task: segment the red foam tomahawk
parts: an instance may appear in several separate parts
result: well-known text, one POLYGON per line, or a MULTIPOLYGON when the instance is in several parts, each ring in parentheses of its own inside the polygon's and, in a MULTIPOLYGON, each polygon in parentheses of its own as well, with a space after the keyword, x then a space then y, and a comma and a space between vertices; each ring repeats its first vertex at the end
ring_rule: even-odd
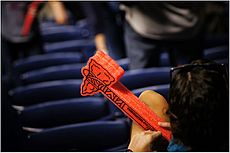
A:
POLYGON ((159 126, 158 122, 163 120, 154 113, 147 105, 140 101, 138 97, 137 97, 122 84, 118 81, 122 76, 124 74, 124 70, 110 57, 102 51, 97 51, 95 55, 90 58, 86 66, 82 68, 82 73, 84 77, 83 82, 81 86, 81 94, 84 96, 92 95, 96 94, 100 92, 111 101, 120 109, 130 118, 137 123, 146 130, 157 130, 162 132, 162 136, 166 138, 169 141, 171 138, 171 132, 159 126))

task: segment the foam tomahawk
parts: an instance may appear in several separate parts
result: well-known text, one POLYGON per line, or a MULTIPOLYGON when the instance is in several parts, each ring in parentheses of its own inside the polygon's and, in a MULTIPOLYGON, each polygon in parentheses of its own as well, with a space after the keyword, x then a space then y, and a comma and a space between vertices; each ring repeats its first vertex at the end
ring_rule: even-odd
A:
POLYGON ((86 66, 82 68, 82 73, 84 77, 81 86, 81 95, 84 96, 92 95, 96 94, 100 92, 111 101, 120 109, 131 119, 136 122, 142 127, 146 130, 157 130, 162 132, 162 136, 166 138, 169 141, 171 138, 171 132, 159 126, 157 122, 164 121, 164 120, 157 116, 147 105, 140 101, 138 97, 137 97, 122 84, 118 81, 122 76, 124 74, 124 70, 110 57, 105 53, 101 51, 97 51, 95 55, 90 58, 86 66))

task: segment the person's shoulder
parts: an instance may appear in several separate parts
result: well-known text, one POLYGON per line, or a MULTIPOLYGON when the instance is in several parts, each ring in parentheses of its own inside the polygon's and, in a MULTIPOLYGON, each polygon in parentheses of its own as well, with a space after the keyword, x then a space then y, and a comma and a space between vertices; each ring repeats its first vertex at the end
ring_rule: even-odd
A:
POLYGON ((139 97, 140 100, 150 107, 150 109, 156 113, 159 117, 164 118, 167 122, 168 120, 168 115, 167 117, 166 112, 168 109, 168 104, 165 98, 160 94, 154 91, 150 90, 145 90, 147 91, 142 92, 140 96, 139 97))

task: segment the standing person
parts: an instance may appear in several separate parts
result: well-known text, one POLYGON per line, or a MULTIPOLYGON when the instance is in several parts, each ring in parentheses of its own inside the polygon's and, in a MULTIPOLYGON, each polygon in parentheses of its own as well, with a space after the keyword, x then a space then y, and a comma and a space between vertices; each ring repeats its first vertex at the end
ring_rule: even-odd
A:
POLYGON ((101 50, 107 52, 113 59, 117 60, 126 57, 125 46, 123 38, 123 15, 121 11, 119 9, 119 3, 117 2, 82 2, 82 8, 84 9, 86 17, 89 22, 89 24, 93 33, 96 47, 97 50, 101 50))
MULTIPOLYGON (((170 122, 159 122, 158 124, 163 127, 170 128, 171 124, 172 138, 167 149, 169 151, 206 151, 211 152, 229 151, 229 102, 228 75, 224 66, 210 61, 198 60, 189 64, 174 68, 171 72, 172 79, 169 94, 169 103, 166 113, 169 117, 170 122)), ((141 130, 136 127, 134 133, 136 134, 131 137, 131 141, 128 148, 133 151, 153 151, 150 147, 154 141, 158 141, 155 139, 160 136, 161 132, 151 131, 145 131, 141 130)), ((145 91, 141 96, 143 101, 149 103, 155 103, 156 96, 145 91)), ((166 108, 161 99, 160 109, 166 108)), ((162 111, 162 115, 166 111, 162 111)))
POLYGON ((40 38, 39 25, 36 17, 37 13, 43 5, 43 3, 37 3, 35 8, 34 3, 39 1, 28 2, 30 1, 3 1, 1 6, 2 28, 1 34, 2 38, 1 42, 2 46, 1 45, 2 53, 2 66, 3 71, 2 76, 7 76, 11 80, 12 84, 15 84, 16 77, 13 73, 13 67, 12 63, 16 60, 22 58, 32 55, 42 53, 43 48, 42 46, 42 42, 40 38), (26 35, 23 34, 24 25, 28 25, 26 29, 28 30, 26 35), (30 16, 30 20, 26 20, 26 15, 30 16), (29 25, 27 22, 24 21, 29 21, 29 25))
POLYGON ((27 9, 28 10, 30 10, 30 8, 33 2, 8 2, 4 1, 6 2, 2 2, 1 10, 2 14, 2 36, 3 40, 9 49, 9 54, 11 55, 12 61, 13 61, 19 58, 23 58, 29 55, 33 54, 37 54, 41 52, 42 50, 42 44, 39 33, 38 21, 36 19, 36 15, 38 11, 42 6, 43 3, 39 3, 36 9, 38 10, 33 9, 32 12, 28 12, 31 16, 32 13, 36 14, 32 23, 31 28, 28 35, 24 35, 23 36, 22 31, 24 24, 25 17, 27 14, 27 9))
POLYGON ((130 69, 146 68, 148 67, 159 66, 159 55, 161 51, 168 51, 170 55, 171 65, 178 65, 187 63, 192 61, 201 57, 202 53, 202 29, 204 18, 204 12, 205 5, 201 2, 121 2, 120 8, 125 11, 125 15, 126 21, 124 29, 125 40, 127 55, 130 60, 130 69))

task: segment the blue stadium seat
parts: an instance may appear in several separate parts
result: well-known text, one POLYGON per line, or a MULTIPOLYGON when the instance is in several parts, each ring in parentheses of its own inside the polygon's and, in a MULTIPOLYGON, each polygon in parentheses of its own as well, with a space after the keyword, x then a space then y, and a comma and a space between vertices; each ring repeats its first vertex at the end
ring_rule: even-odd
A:
POLYGON ((79 40, 71 40, 59 42, 51 43, 46 43, 44 44, 44 48, 45 52, 49 53, 56 52, 87 52, 88 54, 88 51, 94 52, 95 51, 95 47, 94 40, 92 39, 83 39, 79 40))
POLYGON ((169 84, 165 84, 163 85, 159 85, 146 87, 133 90, 132 91, 138 98, 142 92, 148 90, 152 90, 160 94, 165 98, 168 99, 169 90, 170 86, 169 84))
MULTIPOLYGON (((22 74, 20 77, 23 83, 25 84, 29 84, 47 81, 59 80, 70 79, 82 79, 83 77, 81 73, 81 68, 87 64, 79 63, 77 64, 70 64, 54 66, 36 70, 27 72, 22 74)), ((122 59, 117 61, 119 65, 120 65, 126 70, 128 69, 128 59, 122 59)))
POLYGON ((203 55, 205 59, 215 60, 227 58, 229 55, 229 47, 226 45, 222 46, 219 46, 211 48, 205 49, 204 51, 204 55, 203 55))
POLYGON ((28 141, 26 145, 29 151, 102 151, 119 146, 123 144, 127 144, 129 138, 130 132, 130 128, 124 120, 117 121, 99 121, 84 123, 75 124, 63 126, 47 129, 41 132, 35 133, 30 135, 28 141))
POLYGON ((220 59, 214 60, 214 61, 220 64, 226 64, 228 67, 229 62, 229 59, 227 58, 222 58, 224 59, 220 59))
POLYGON ((204 42, 204 48, 210 48, 223 45, 227 45, 228 47, 229 39, 229 35, 227 32, 226 34, 214 35, 206 36, 204 42))
POLYGON ((70 124, 83 122, 87 122, 97 120, 107 120, 112 118, 112 114, 111 116, 110 113, 108 106, 108 103, 105 102, 104 98, 96 97, 83 97, 85 98, 80 98, 68 99, 56 101, 52 101, 27 107, 26 107, 21 111, 19 116, 23 126, 28 127, 39 128, 43 128, 52 127, 70 124))
POLYGON ((21 59, 17 61, 14 63, 14 67, 15 71, 19 73, 23 73, 29 71, 46 67, 50 66, 66 64, 71 64, 76 63, 85 62, 82 54, 80 53, 54 53, 50 54, 47 54, 31 56, 25 59, 21 59))
POLYGON ((15 89, 10 91, 9 93, 12 97, 13 103, 13 105, 23 106, 30 105, 47 101, 59 100, 64 99, 81 97, 80 92, 80 86, 82 82, 82 80, 62 80, 58 81, 53 81, 40 83, 28 85, 28 86, 19 87, 15 89))
POLYGON ((90 32, 89 27, 87 21, 83 20, 80 20, 82 21, 78 21, 75 25, 62 25, 56 24, 53 22, 47 22, 41 23, 40 28, 42 38, 44 42, 54 42, 70 40, 75 40, 84 39, 92 37, 92 33, 90 32))
POLYGON ((79 64, 70 64, 54 66, 41 69, 33 71, 30 71, 22 74, 20 78, 24 84, 29 84, 41 82, 58 80, 73 79, 82 79, 83 77, 81 73, 81 68, 86 65, 82 63, 77 63, 79 64))
MULTIPOLYGON (((29 84, 47 81, 61 80, 70 79, 82 79, 83 77, 81 73, 81 68, 87 64, 79 63, 77 64, 70 64, 54 66, 41 69, 27 72, 22 74, 20 77, 23 83, 25 84, 29 84)), ((128 69, 129 60, 127 59, 119 59, 121 60, 117 60, 117 63, 126 70, 128 69)))
POLYGON ((44 30, 44 28, 41 32, 41 35, 44 42, 57 42, 69 40, 73 40, 86 39, 91 37, 91 33, 90 33, 89 29, 81 29, 75 26, 67 25, 63 26, 58 26, 50 27, 44 30))
POLYGON ((127 71, 124 75, 120 80, 127 88, 131 90, 140 88, 150 86, 164 84, 168 84, 170 81, 170 67, 158 67, 156 68, 149 68, 143 69, 131 70, 127 71))

